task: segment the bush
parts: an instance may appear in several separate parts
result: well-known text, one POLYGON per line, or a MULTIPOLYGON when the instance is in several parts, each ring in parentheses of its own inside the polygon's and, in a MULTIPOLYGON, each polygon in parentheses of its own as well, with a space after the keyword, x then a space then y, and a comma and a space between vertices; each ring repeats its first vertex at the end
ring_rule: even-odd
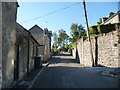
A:
POLYGON ((114 31, 115 29, 115 24, 113 24, 109 23, 108 26, 108 30, 110 31, 114 31))
POLYGON ((120 26, 120 22, 118 23, 114 23, 114 27, 116 28, 116 26, 120 26))
POLYGON ((114 24, 108 23, 110 24, 102 25, 104 24, 100 25, 97 26, 98 32, 103 33, 108 33, 115 30, 115 24, 114 24))
POLYGON ((97 24, 96 26, 91 26, 90 29, 90 34, 94 34, 98 35, 99 33, 97 28, 97 24))
POLYGON ((98 31, 101 33, 108 33, 109 32, 108 27, 108 25, 99 25, 98 27, 98 31))

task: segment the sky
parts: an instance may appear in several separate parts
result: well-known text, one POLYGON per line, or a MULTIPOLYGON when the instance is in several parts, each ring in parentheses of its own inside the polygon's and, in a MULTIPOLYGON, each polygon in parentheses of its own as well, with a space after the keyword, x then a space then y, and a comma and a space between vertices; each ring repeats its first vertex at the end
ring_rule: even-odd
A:
MULTIPOLYGON (((43 29, 47 27, 50 31, 54 32, 58 32, 58 30, 63 29, 67 32, 68 35, 70 35, 70 28, 72 23, 75 23, 82 24, 85 29, 86 27, 84 15, 84 11, 82 2, 81 2, 78 4, 75 3, 77 2, 18 2, 20 7, 18 9, 17 18, 17 22, 19 23, 28 30, 36 24, 40 26, 43 29), (58 10, 56 13, 45 16, 44 15, 55 11, 58 10), (63 10, 60 10, 60 9, 71 6, 73 7, 68 8, 63 10), (45 17, 38 18, 37 17, 41 17, 40 16, 44 16, 45 17), (34 19, 32 18, 36 18, 37 18, 37 19, 34 19), (30 20, 30 21, 29 21, 26 20, 30 20), (27 22, 26 22, 24 21, 28 21, 27 22), (73 6, 71 5, 75 5, 73 6)), ((110 12, 117 12, 118 10, 118 2, 87 2, 86 5, 88 18, 89 26, 96 25, 99 20, 99 18, 104 17, 108 17, 110 12)))

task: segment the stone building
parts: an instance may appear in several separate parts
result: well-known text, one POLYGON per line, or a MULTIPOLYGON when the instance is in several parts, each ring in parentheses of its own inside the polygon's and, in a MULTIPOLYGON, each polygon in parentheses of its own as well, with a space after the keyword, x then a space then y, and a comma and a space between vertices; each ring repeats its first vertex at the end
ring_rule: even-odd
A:
POLYGON ((0 87, 1 89, 2 81, 2 2, 0 2, 0 87))
POLYGON ((33 26, 31 29, 29 29, 30 32, 33 36, 38 42, 40 44, 38 48, 38 55, 42 55, 43 57, 43 62, 45 62, 50 58, 51 54, 50 50, 51 52, 50 48, 51 50, 51 45, 50 47, 51 43, 51 32, 47 30, 43 31, 45 30, 41 29, 38 25, 33 26))
POLYGON ((46 29, 45 27, 44 31, 46 35, 47 35, 50 42, 49 43, 50 53, 51 51, 51 41, 52 31, 48 31, 47 27, 46 29))
POLYGON ((16 40, 17 38, 16 43, 16 63, 13 64, 16 65, 16 70, 15 68, 16 72, 14 74, 16 75, 15 80, 19 79, 18 80, 23 78, 27 73, 28 75, 30 71, 34 69, 34 57, 37 56, 37 49, 39 44, 38 43, 31 34, 31 33, 19 24, 18 23, 16 24, 17 28, 16 26, 17 33, 16 40))
POLYGON ((115 23, 116 23, 120 22, 120 10, 116 13, 114 14, 109 18, 104 17, 106 18, 102 18, 102 24, 107 24, 112 23, 110 24, 115 23))
POLYGON ((38 54, 38 48, 39 44, 31 34, 30 32, 20 25, 21 24, 16 23, 17 13, 17 7, 19 6, 17 2, 0 2, 0 36, 1 36, 0 41, 1 45, 0 43, 0 87, 3 88, 8 88, 13 86, 19 82, 19 81, 23 79, 24 75, 25 76, 34 69, 34 56, 37 56, 38 54))
POLYGON ((33 26, 30 30, 29 28, 29 31, 38 42, 40 44, 38 48, 40 48, 38 50, 38 54, 41 55, 45 54, 44 53, 44 40, 43 42, 44 37, 44 33, 42 29, 37 25, 33 26))
MULTIPOLYGON (((116 30, 113 31, 108 33, 100 34, 97 36, 91 39, 92 47, 93 56, 94 60, 94 64, 97 66, 102 66, 114 68, 120 68, 119 64, 120 60, 120 53, 119 55, 120 51, 120 25, 116 25, 116 30)), ((92 62, 90 53, 89 48, 89 41, 87 40, 85 40, 82 38, 79 40, 78 41, 75 48, 73 50, 73 55, 75 59, 77 55, 75 54, 78 54, 80 63, 81 64, 85 66, 92 66, 92 62)))
POLYGON ((16 23, 17 11, 18 3, 16 2, 0 2, 0 9, 3 9, 1 10, 0 10, 0 14, 2 14, 2 15, 1 19, 2 17, 2 21, 2 22, 1 21, 2 25, 2 29, 0 29, 0 33, 3 35, 1 35, 0 36, 2 36, 2 40, 0 40, 1 45, 2 45, 0 49, 3 49, 1 50, 0 50, 2 53, 1 67, 2 71, 2 87, 10 87, 8 86, 12 85, 12 83, 14 80, 14 64, 16 53, 15 54, 16 38, 16 23))

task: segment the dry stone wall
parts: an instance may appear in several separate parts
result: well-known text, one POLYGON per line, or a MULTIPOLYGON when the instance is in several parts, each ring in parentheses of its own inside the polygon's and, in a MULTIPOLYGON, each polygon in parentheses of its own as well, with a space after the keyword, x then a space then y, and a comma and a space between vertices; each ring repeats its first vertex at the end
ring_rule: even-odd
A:
MULTIPOLYGON (((120 29, 117 29, 116 27, 116 31, 111 32, 106 34, 101 34, 96 37, 91 39, 92 46, 92 50, 93 54, 94 62, 95 65, 99 65, 109 67, 119 67, 120 51, 120 44, 119 46, 120 42, 119 44, 120 36, 119 38, 120 29)), ((77 44, 77 48, 74 48, 73 51, 73 55, 76 59, 75 55, 76 57, 76 50, 78 50, 79 60, 80 58, 80 63, 85 66, 92 66, 92 62, 90 53, 89 48, 89 41, 87 40, 84 41, 83 38, 79 40, 78 39, 76 46, 77 44)))
POLYGON ((1 90, 2 82, 2 2, 0 2, 0 44, 1 42, 0 47, 0 88, 1 90))
POLYGON ((117 34, 118 34, 116 30, 115 32, 109 33, 105 35, 105 34, 101 36, 99 36, 98 41, 98 53, 99 51, 98 56, 98 63, 105 66, 114 67, 118 67, 118 62, 119 58, 118 51, 118 38, 117 34))

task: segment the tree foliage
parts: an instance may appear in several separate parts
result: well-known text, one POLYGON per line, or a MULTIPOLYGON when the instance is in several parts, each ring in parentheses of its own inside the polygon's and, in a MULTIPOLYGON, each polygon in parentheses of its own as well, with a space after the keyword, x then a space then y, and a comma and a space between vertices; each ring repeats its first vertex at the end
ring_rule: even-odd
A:
POLYGON ((116 13, 113 12, 110 12, 109 14, 109 18, 116 13))
POLYGON ((101 24, 102 22, 102 18, 100 18, 98 22, 97 23, 97 24, 101 24))
POLYGON ((56 32, 54 32, 53 35, 53 40, 54 42, 53 47, 56 48, 57 48, 58 40, 58 36, 56 32))
POLYGON ((66 31, 62 29, 60 30, 59 31, 58 38, 59 36, 58 41, 59 46, 63 46, 68 43, 69 37, 66 32, 66 31))
POLYGON ((85 30, 81 24, 79 25, 76 23, 74 23, 72 24, 70 30, 71 28, 72 41, 73 42, 75 42, 80 38, 86 35, 86 31, 85 30))

